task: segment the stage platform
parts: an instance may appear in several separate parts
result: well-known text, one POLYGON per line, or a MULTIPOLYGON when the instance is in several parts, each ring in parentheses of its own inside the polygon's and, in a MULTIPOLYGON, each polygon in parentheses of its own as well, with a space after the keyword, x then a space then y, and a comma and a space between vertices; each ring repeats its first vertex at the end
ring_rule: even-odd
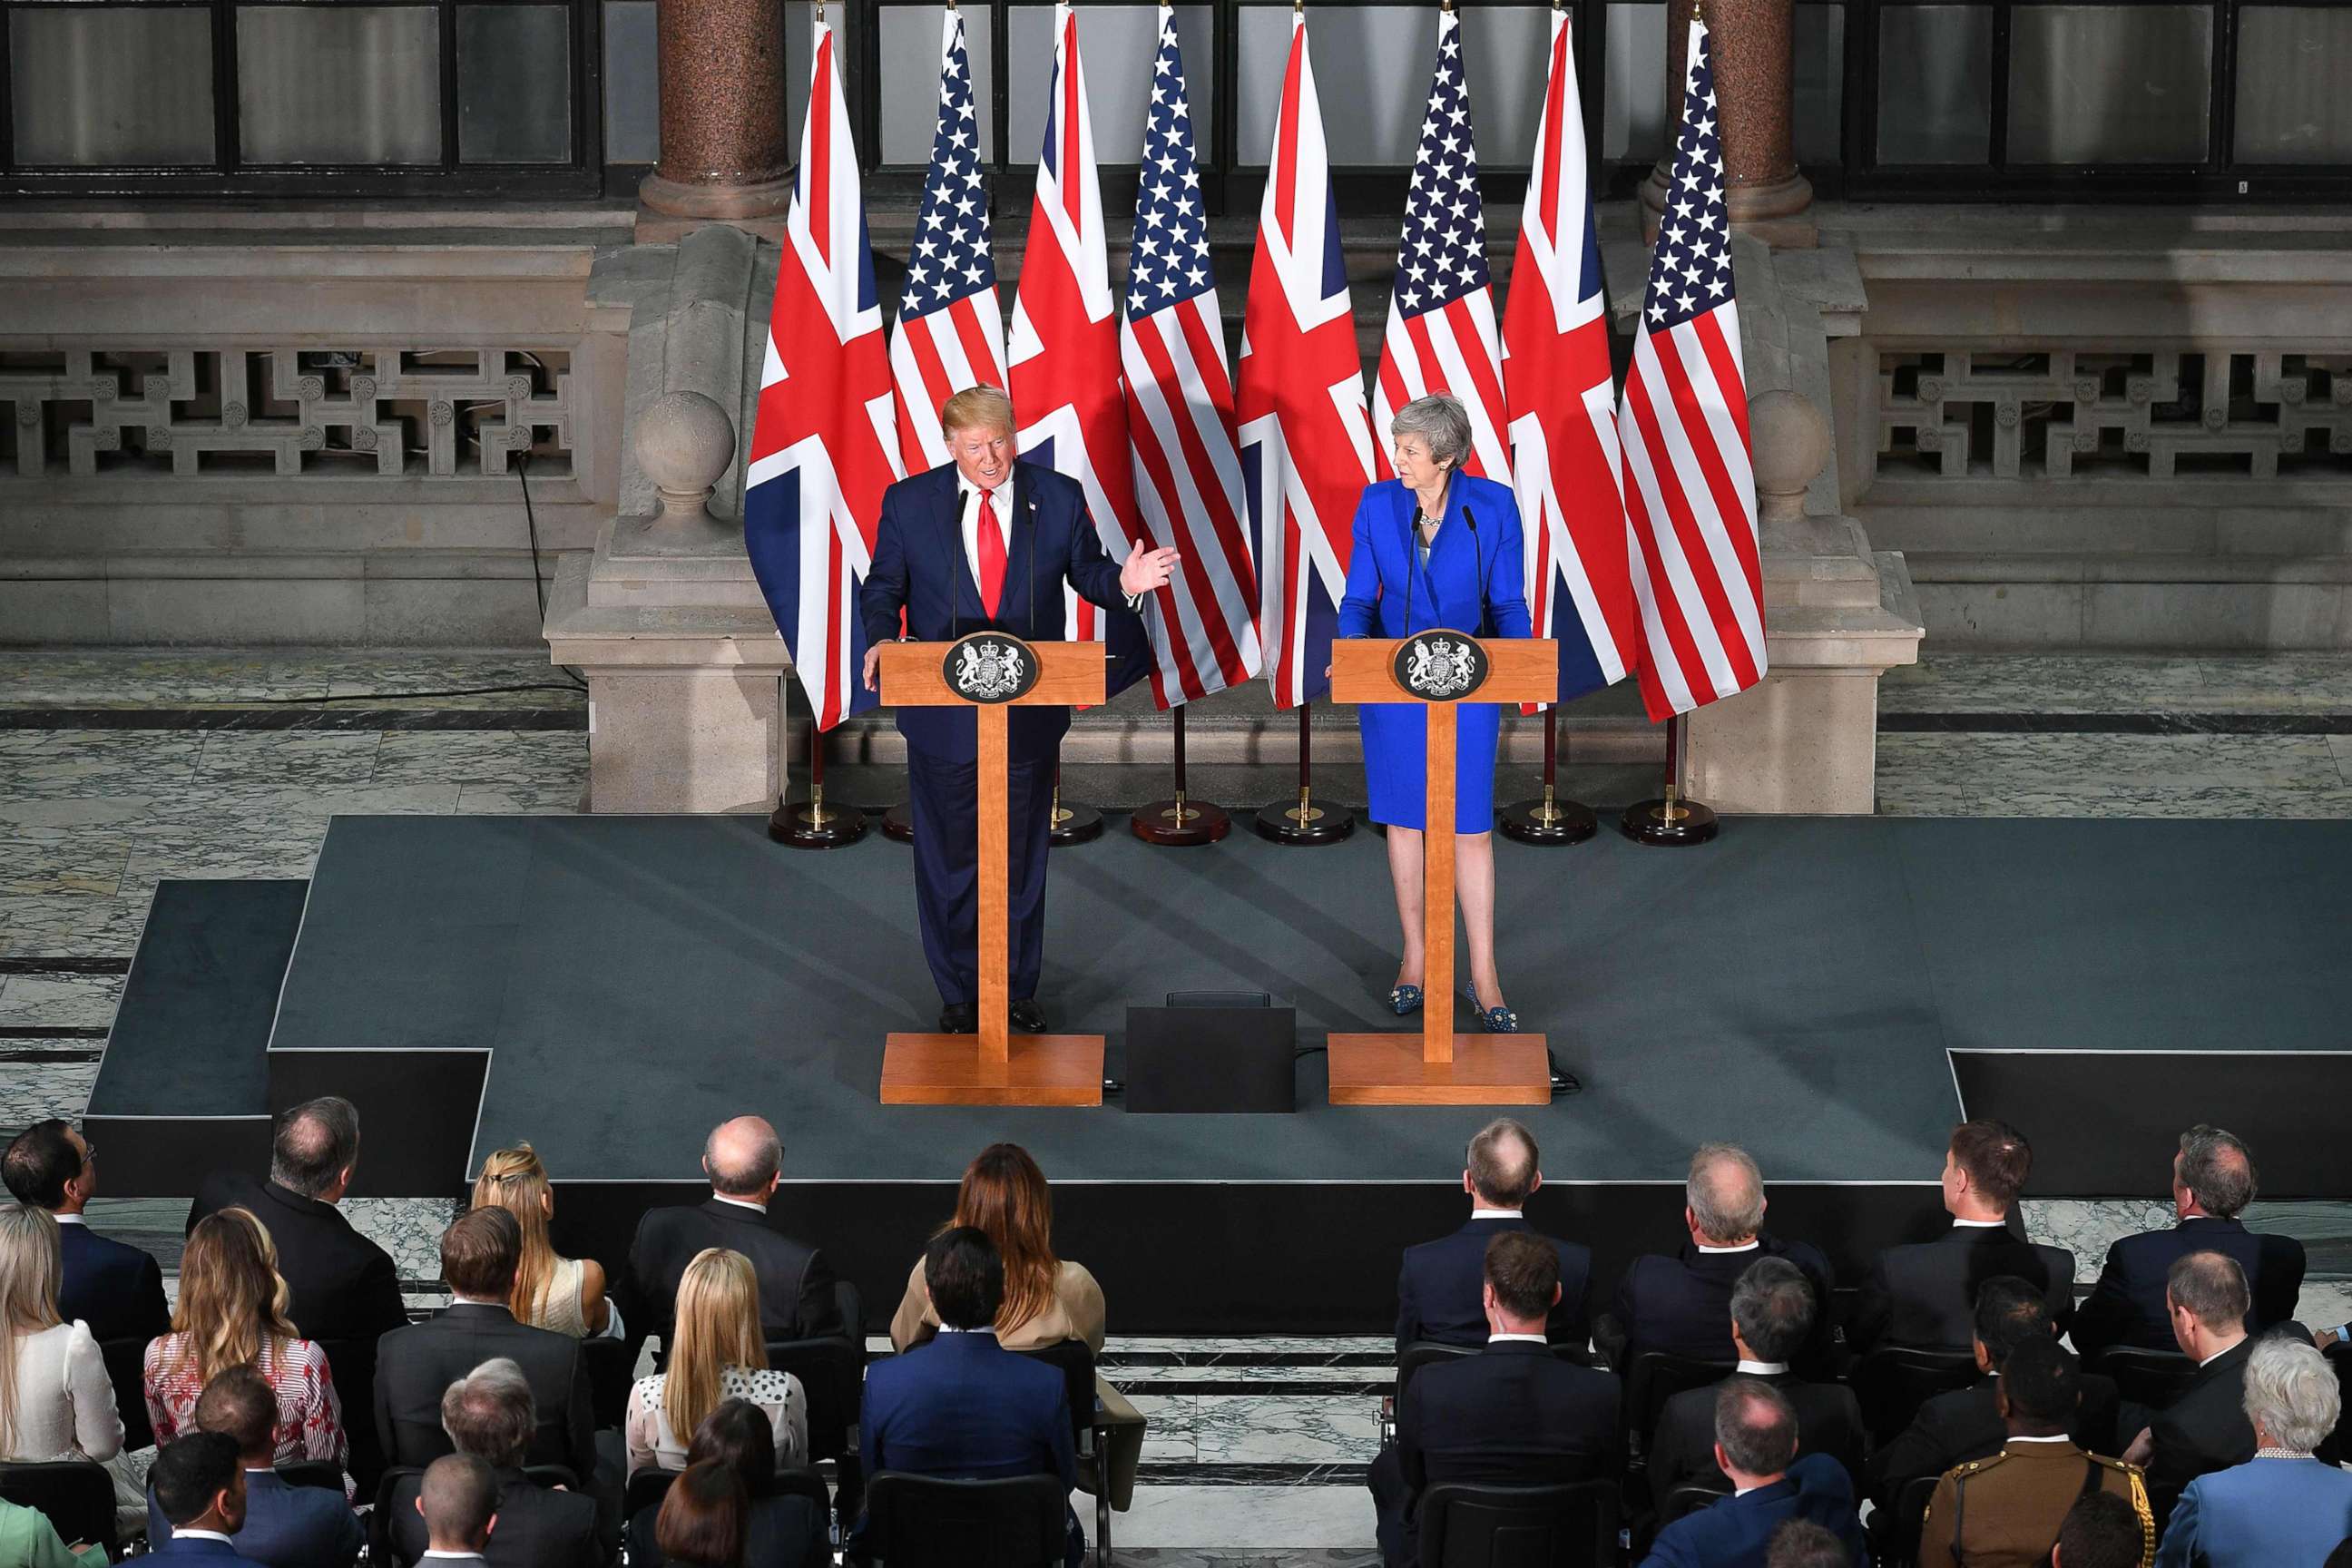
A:
MULTIPOLYGON (((1108 1035, 1110 1075, 1122 1075, 1124 1008, 1182 989, 1263 989, 1298 1010, 1297 1114, 1162 1118, 1099 1110, 882 1108, 876 1098, 885 1034, 934 1024, 904 848, 879 837, 822 854, 775 847, 754 817, 337 817, 309 883, 166 883, 159 890, 89 1110, 116 1194, 177 1194, 214 1164, 262 1163, 269 1110, 328 1090, 357 1100, 369 1128, 358 1193, 413 1196, 460 1193, 483 1152, 527 1137, 559 1181, 559 1244, 616 1262, 640 1209, 690 1194, 706 1131, 725 1115, 758 1110, 783 1131, 789 1187, 776 1222, 820 1242, 885 1310, 971 1152, 1000 1137, 1027 1144, 1055 1183, 1062 1249, 1093 1266, 1119 1301, 1122 1332, 1376 1331, 1392 1301, 1395 1247, 1459 1222, 1461 1147, 1482 1110, 1330 1108, 1319 1047, 1326 1031, 1389 1028, 1394 914, 1378 839, 1290 850, 1242 835, 1204 849, 1151 849, 1122 831, 1054 856, 1044 996, 1055 1026, 1108 1035)), ((1773 1226, 1824 1243, 1845 1270, 1937 1217, 1935 1182, 1949 1125, 1967 1113, 2006 1116, 2042 1152, 2030 1194, 2156 1196, 2177 1131, 2201 1117, 2233 1126, 2263 1151, 2265 1196, 2343 1196, 2331 1123, 2352 1082, 2341 1012, 2352 919, 2352 823, 1861 819, 1743 819, 1697 850, 1643 849, 1609 834, 1565 851, 1498 842, 1501 963, 1513 1003, 1587 1088, 1530 1112, 1549 1179, 1535 1215, 1613 1259, 1678 1239, 1681 1175, 1695 1143, 1733 1138, 1754 1152, 1770 1181, 1773 1226)))

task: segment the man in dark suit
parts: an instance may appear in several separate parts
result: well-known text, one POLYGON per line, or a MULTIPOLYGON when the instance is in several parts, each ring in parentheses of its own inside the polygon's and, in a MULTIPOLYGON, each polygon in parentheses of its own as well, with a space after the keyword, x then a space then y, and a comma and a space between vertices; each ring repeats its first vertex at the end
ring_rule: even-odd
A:
POLYGON ((2250 1292, 2237 1259, 2218 1252, 2191 1252, 2174 1263, 2167 1278, 2167 1309, 2179 1349, 2200 1364, 2190 1382, 2166 1409, 2153 1415, 2124 1454, 2125 1460, 2144 1467, 2150 1489, 2166 1506, 2196 1477, 2251 1461, 2256 1453, 2256 1436, 2242 1403, 2244 1372, 2254 1343, 2244 1329, 2250 1292))
MULTIPOLYGON (((1417 1341, 1464 1346, 1486 1343, 1491 1330, 1481 1301, 1486 1289, 1486 1255, 1492 1237, 1504 1233, 1535 1234, 1521 1210, 1542 1181, 1536 1142, 1526 1127, 1506 1117, 1490 1123, 1470 1142, 1462 1184, 1474 1202, 1469 1221, 1456 1233, 1405 1249, 1400 1274, 1397 1342, 1400 1352, 1417 1341)), ((1545 1330, 1552 1341, 1581 1346, 1590 1339, 1585 1300, 1591 1284, 1591 1253, 1582 1244, 1548 1240, 1556 1256, 1560 1293, 1545 1330)))
POLYGON ((2305 1268, 2305 1248, 2293 1237, 2248 1232, 2238 1216, 2258 1193, 2257 1172, 2245 1143, 2225 1131, 2200 1124, 2181 1135, 2172 1166, 2171 1190, 2179 1222, 2171 1229, 2142 1233, 2119 1239, 2109 1247, 2098 1281, 2072 1324, 2073 1343, 2087 1358, 2115 1344, 2170 1351, 2175 1343, 2165 1296, 2168 1270, 2179 1258, 2193 1251, 2215 1251, 2236 1260, 2251 1289, 2247 1331, 2257 1335, 2294 1320, 2305 1268))
POLYGON ((1558 1252, 1545 1238, 1518 1228, 1488 1237, 1482 1263, 1481 1310, 1488 1333, 1481 1354, 1422 1368, 1399 1401, 1396 1443, 1377 1455, 1369 1471, 1383 1557, 1395 1568, 1417 1560, 1417 1500, 1434 1484, 1538 1485, 1596 1478, 1611 1471, 1620 1420, 1620 1385, 1616 1375, 1560 1360, 1549 1351, 1545 1326, 1562 1292, 1558 1252))
MULTIPOLYGON (((511 1362, 495 1361, 476 1369, 449 1387, 442 1402, 442 1422, 457 1453, 480 1460, 494 1472, 500 1491, 496 1521, 483 1555, 490 1568, 606 1568, 612 1552, 600 1536, 597 1504, 587 1496, 535 1484, 522 1470, 538 1425, 530 1384, 511 1362)), ((429 1547, 428 1526, 416 1507, 423 1477, 411 1471, 394 1479, 385 1522, 396 1563, 415 1564, 429 1547)))
POLYGON ((247 1509, 245 1477, 235 1440, 223 1434, 197 1431, 163 1447, 149 1471, 149 1483, 172 1534, 150 1553, 151 1559, 201 1564, 203 1568, 267 1568, 238 1552, 233 1541, 243 1523, 247 1509))
POLYGON ((1928 1350, 1966 1351, 1971 1343, 1976 1294, 1984 1280, 2003 1274, 2024 1279, 2042 1289, 2053 1321, 2063 1329, 2073 1312, 2073 1257, 2063 1249, 2030 1243, 2009 1228, 2017 1196, 2031 1171, 2032 1148, 2015 1129, 1994 1120, 1978 1120, 1958 1126, 1951 1134, 1941 1180, 1943 1205, 1952 1220, 1949 1228, 1935 1240, 1890 1247, 1879 1255, 1860 1294, 1847 1336, 1859 1352, 1890 1344, 1928 1350))
POLYGON ((1796 1412, 1778 1391, 1752 1378, 1733 1376, 1714 1390, 1717 1462, 1733 1484, 1735 1494, 1687 1515, 1661 1530, 1642 1568, 1765 1568, 1771 1539, 1780 1525, 1792 1518, 1806 1518, 1829 1529, 1846 1547, 1850 1563, 1863 1562, 1864 1546, 1851 1484, 1843 1468, 1826 1455, 1796 1456, 1799 1435, 1796 1412))
MULTIPOLYGON (((1064 584, 1105 610, 1130 612, 1170 579, 1178 552, 1133 544, 1122 564, 1107 556, 1080 485, 1051 469, 1015 460, 1015 421, 1011 400, 984 384, 958 393, 941 407, 940 421, 952 461, 892 485, 884 496, 872 561, 860 592, 866 689, 877 690, 881 644, 907 636, 941 642, 989 628, 1034 642, 1065 640, 1064 584)), ((943 1003, 941 1030, 966 1033, 977 1027, 976 719, 967 707, 900 708, 896 723, 906 739, 913 819, 917 904, 926 956, 943 1003)), ((1051 794, 1067 707, 1017 706, 1009 714, 1011 1025, 1016 1030, 1043 1034, 1048 1026, 1035 994, 1041 963, 1051 794)))
MULTIPOLYGON (((1783 1258, 1759 1258, 1747 1268, 1735 1287, 1728 1310, 1738 1362, 1735 1374, 1753 1378, 1776 1389, 1797 1414, 1798 1454, 1824 1453, 1843 1467, 1858 1496, 1866 1436, 1855 1394, 1844 1384, 1804 1382, 1790 1370, 1790 1359, 1806 1343, 1818 1310, 1810 1283, 1801 1270, 1783 1258)), ((1728 1492, 1732 1483, 1715 1460, 1715 1388, 1707 1387, 1679 1392, 1667 1401, 1649 1444, 1648 1469, 1654 1503, 1663 1512, 1669 1494, 1678 1486, 1696 1485, 1728 1492)))
POLYGON ((448 1226, 441 1240, 442 1272, 454 1295, 451 1306, 431 1318, 385 1335, 378 1346, 374 1421, 383 1452, 394 1465, 421 1466, 454 1449, 442 1418, 445 1395, 451 1384, 491 1360, 514 1363, 530 1384, 539 1426, 527 1463, 567 1466, 584 1488, 593 1483, 596 1466, 593 1403, 578 1340, 517 1321, 507 1303, 521 1249, 520 1226, 507 1209, 489 1207, 471 1210, 448 1226))
POLYGON ((139 1248, 100 1236, 87 1225, 83 1210, 99 1187, 94 1151, 79 1131, 59 1118, 35 1122, 13 1141, 0 1158, 0 1176, 18 1201, 49 1211, 58 1221, 62 1264, 58 1312, 64 1321, 83 1321, 99 1342, 152 1339, 169 1331, 169 1314, 157 1260, 139 1248))
POLYGON ((489 1568, 484 1553, 497 1523, 499 1488, 496 1477, 488 1465, 472 1456, 452 1453, 433 1461, 423 1475, 415 1510, 425 1522, 429 1550, 437 1568, 489 1568))
MULTIPOLYGON (((1695 1152, 1686 1183, 1685 1226, 1690 1239, 1676 1256, 1650 1254, 1635 1259, 1619 1285, 1612 1310, 1595 1324, 1595 1338, 1622 1369, 1641 1354, 1654 1352, 1727 1363, 1737 1359, 1728 1327, 1730 1296, 1741 1273, 1761 1256, 1781 1258, 1803 1270, 1820 1304, 1831 1301, 1832 1272, 1825 1256, 1807 1242, 1780 1240, 1761 1229, 1767 1205, 1759 1171, 1750 1155, 1733 1144, 1710 1143, 1695 1152)), ((1810 1372, 1826 1372, 1831 1359, 1831 1314, 1820 1310, 1795 1364, 1810 1372)))
MULTIPOLYGON (((1066 1492, 1077 1485, 1072 1421, 1063 1373, 1050 1364, 1003 1349, 992 1327, 1004 1293, 1002 1258, 983 1231, 959 1226, 941 1232, 926 1249, 922 1279, 930 1307, 941 1327, 931 1340, 899 1355, 872 1363, 865 1382, 859 1427, 864 1473, 869 1477, 889 1470, 958 1479, 1045 1474, 1057 1476, 1066 1492)), ((1074 1514, 1067 1518, 1067 1568, 1079 1568, 1086 1543, 1074 1514)), ((849 1543, 852 1557, 862 1557, 863 1521, 849 1543)))
POLYGON ((630 1249, 625 1316, 634 1330, 670 1337, 678 1282, 695 1256, 711 1247, 735 1251, 751 1258, 758 1279, 763 1334, 771 1342, 839 1335, 851 1330, 841 1322, 832 1268, 820 1252, 771 1227, 768 1208, 781 1183, 782 1147, 774 1128, 761 1117, 738 1117, 712 1130, 701 1163, 713 1188, 710 1198, 698 1205, 654 1208, 642 1216, 630 1249))
MULTIPOLYGON (((231 1542, 238 1552, 270 1568, 343 1568, 353 1562, 365 1543, 365 1531, 339 1489, 289 1485, 274 1469, 277 1395, 266 1379, 251 1367, 233 1367, 216 1374, 203 1391, 194 1410, 196 1430, 227 1436, 236 1443, 245 1477, 245 1513, 231 1542)), ((167 1540, 172 1531, 155 1492, 151 1488, 148 1503, 150 1542, 167 1540)))

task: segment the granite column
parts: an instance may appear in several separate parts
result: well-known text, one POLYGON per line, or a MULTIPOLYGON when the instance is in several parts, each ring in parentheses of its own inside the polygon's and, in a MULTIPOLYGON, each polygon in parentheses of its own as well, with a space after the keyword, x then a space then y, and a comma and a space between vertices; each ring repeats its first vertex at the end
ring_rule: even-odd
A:
MULTIPOLYGON (((1733 223, 1745 226, 1790 218, 1811 206, 1813 188, 1797 170, 1792 141, 1793 0, 1705 0, 1704 14, 1710 31, 1720 139, 1726 168, 1727 202, 1733 223)), ((1641 191, 1651 221, 1663 209, 1671 182, 1675 131, 1681 121, 1690 19, 1700 8, 1699 0, 1667 0, 1666 69, 1664 82, 1667 147, 1641 191)))
POLYGON ((660 147, 658 165, 641 184, 640 199, 652 211, 673 218, 730 220, 766 217, 786 212, 793 188, 790 133, 784 123, 784 39, 781 0, 657 0, 660 147))

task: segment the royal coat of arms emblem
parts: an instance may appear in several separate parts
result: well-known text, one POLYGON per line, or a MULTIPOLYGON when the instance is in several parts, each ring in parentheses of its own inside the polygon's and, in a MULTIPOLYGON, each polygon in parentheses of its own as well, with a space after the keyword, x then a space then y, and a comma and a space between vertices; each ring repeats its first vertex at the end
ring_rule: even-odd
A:
POLYGON ((1489 664, 1485 650, 1473 639, 1462 634, 1433 630, 1415 635, 1399 646, 1393 670, 1399 684, 1413 695, 1428 700, 1453 700, 1465 697, 1486 682, 1489 664))
POLYGON ((1036 659, 1021 640, 1001 633, 979 632, 957 641, 949 651, 943 673, 948 685, 959 696, 980 704, 1009 702, 1026 693, 1034 684, 1039 672, 1036 659))

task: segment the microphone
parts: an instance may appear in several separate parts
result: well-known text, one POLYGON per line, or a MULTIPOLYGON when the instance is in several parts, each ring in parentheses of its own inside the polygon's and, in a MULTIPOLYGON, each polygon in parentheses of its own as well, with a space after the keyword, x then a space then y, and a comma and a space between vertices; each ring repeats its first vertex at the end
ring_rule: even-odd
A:
MULTIPOLYGON (((965 570, 965 563, 955 557, 949 536, 948 525, 935 515, 940 540, 942 560, 947 563, 950 574, 950 627, 948 639, 951 641, 961 636, 960 609, 960 584, 965 570)), ((959 486, 957 492, 960 507, 962 500, 962 488, 959 486)))
POLYGON ((1413 514, 1407 526, 1405 560, 1404 563, 1407 579, 1405 615, 1402 635, 1408 637, 1413 634, 1412 624, 1413 584, 1419 562, 1420 535, 1420 511, 1417 495, 1413 504, 1413 514))
POLYGON ((1474 515, 1466 502, 1463 509, 1464 518, 1473 536, 1474 545, 1474 560, 1477 566, 1477 586, 1479 613, 1475 635, 1483 638, 1489 636, 1489 611, 1486 564, 1483 555, 1483 544, 1474 515))

